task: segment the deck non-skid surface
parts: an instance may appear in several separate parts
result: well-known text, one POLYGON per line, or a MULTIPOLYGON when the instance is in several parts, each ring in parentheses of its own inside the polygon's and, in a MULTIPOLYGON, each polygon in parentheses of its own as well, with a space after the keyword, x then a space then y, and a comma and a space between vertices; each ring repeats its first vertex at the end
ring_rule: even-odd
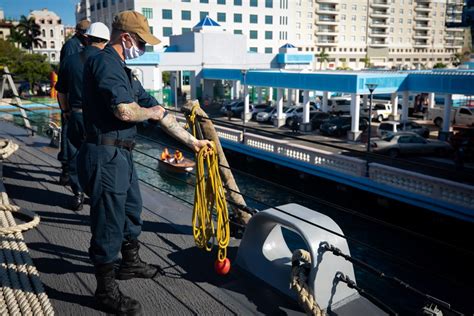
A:
MULTIPOLYGON (((142 260, 157 264, 164 268, 166 275, 150 280, 137 279, 120 282, 122 291, 140 301, 147 315, 175 315, 282 314, 300 314, 295 302, 269 288, 261 282, 234 268, 231 274, 225 277, 217 276, 212 269, 216 254, 206 253, 195 247, 191 229, 191 207, 142 184, 143 208, 143 232, 140 238, 142 260)), ((0 137, 12 139, 20 145, 20 149, 4 163, 4 182, 12 203, 36 212, 41 218, 41 223, 37 228, 24 233, 24 236, 47 293, 58 315, 94 315, 103 313, 96 309, 92 298, 95 287, 95 280, 87 252, 90 238, 88 205, 81 212, 74 212, 68 209, 72 194, 68 188, 57 184, 60 165, 55 158, 57 151, 48 147, 49 140, 39 136, 28 137, 25 130, 8 123, 0 122, 0 137)), ((235 258, 238 242, 233 240, 229 249, 229 258, 235 258)))

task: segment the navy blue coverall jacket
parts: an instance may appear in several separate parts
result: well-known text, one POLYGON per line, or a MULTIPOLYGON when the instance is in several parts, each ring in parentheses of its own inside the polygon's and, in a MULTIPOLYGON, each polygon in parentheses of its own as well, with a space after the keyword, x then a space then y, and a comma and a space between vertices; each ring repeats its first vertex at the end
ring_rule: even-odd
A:
POLYGON ((83 113, 87 139, 80 151, 78 161, 80 172, 79 178, 83 188, 90 198, 91 206, 91 226, 92 236, 89 251, 92 262, 97 265, 113 262, 120 251, 122 242, 137 239, 141 231, 142 221, 140 217, 142 208, 142 201, 138 183, 137 174, 133 163, 132 150, 118 146, 102 144, 104 139, 114 139, 121 142, 129 142, 134 141, 136 134, 136 123, 125 122, 118 119, 114 114, 114 109, 117 104, 135 102, 144 107, 150 107, 158 104, 157 100, 147 93, 138 81, 134 80, 130 70, 121 59, 117 52, 110 45, 103 50, 87 60, 84 70, 83 113))

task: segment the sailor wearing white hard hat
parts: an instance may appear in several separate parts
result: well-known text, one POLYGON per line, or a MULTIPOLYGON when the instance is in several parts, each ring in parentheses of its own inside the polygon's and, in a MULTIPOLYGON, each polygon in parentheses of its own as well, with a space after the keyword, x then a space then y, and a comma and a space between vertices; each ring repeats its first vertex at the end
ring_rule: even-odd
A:
POLYGON ((67 156, 69 168, 69 184, 74 194, 70 207, 73 211, 78 211, 82 209, 84 200, 83 190, 78 179, 78 173, 76 160, 79 149, 83 142, 85 133, 82 112, 82 101, 83 75, 84 63, 89 57, 93 56, 102 50, 110 39, 110 33, 108 27, 99 21, 91 24, 84 34, 86 38, 86 47, 80 52, 69 56, 64 60, 59 72, 56 88, 58 92, 58 100, 63 110, 64 116, 68 126, 66 136, 69 141, 67 148, 67 156))

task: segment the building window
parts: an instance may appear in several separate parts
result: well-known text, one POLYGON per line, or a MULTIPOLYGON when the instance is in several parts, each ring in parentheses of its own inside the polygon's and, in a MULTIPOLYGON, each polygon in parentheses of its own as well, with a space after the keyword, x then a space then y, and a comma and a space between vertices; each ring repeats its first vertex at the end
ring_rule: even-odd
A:
POLYGON ((273 0, 265 0, 265 7, 268 8, 273 8, 273 0))
POLYGON ((115 5, 116 4, 116 0, 111 0, 111 5, 115 5))
POLYGON ((181 2, 191 2, 191 0, 181 0, 181 2))
POLYGON ((234 23, 242 23, 242 14, 239 14, 235 13, 234 16, 234 23))
POLYGON ((255 30, 251 30, 249 33, 250 40, 251 39, 257 39, 258 37, 258 31, 255 30))
POLYGON ((209 16, 209 12, 205 11, 201 11, 200 14, 200 20, 202 20, 208 16, 209 16))
POLYGON ((273 49, 270 47, 266 47, 265 50, 265 54, 272 54, 273 49))
POLYGON ((52 30, 50 30, 50 37, 54 37, 54 31, 52 30))
POLYGON ((256 47, 250 47, 249 50, 250 52, 254 52, 257 53, 258 52, 258 48, 256 47))
POLYGON ((142 12, 144 16, 148 19, 153 19, 153 9, 151 8, 142 8, 142 12))
POLYGON ((163 9, 162 12, 162 19, 167 20, 171 20, 172 18, 172 10, 167 9, 163 9))
POLYGON ((273 32, 271 31, 265 31, 265 39, 269 40, 273 39, 273 32))
POLYGON ((55 42, 53 41, 50 42, 50 46, 53 50, 55 47, 55 42))
POLYGON ((356 21, 356 15, 352 15, 351 19, 352 21, 356 21))
POLYGON ((222 22, 226 22, 226 13, 220 12, 218 13, 217 14, 217 21, 222 22))
POLYGON ((103 0, 103 5, 102 3, 103 8, 106 8, 108 5, 108 0, 103 0))
POLYGON ((95 5, 93 4, 91 5, 90 6, 90 11, 93 12, 95 11, 95 5))
POLYGON ((172 34, 172 28, 170 27, 163 27, 163 36, 171 36, 172 34))
POLYGON ((191 32, 191 28, 182 28, 182 34, 189 32, 191 32))
POLYGON ((251 14, 250 17, 250 23, 255 24, 259 23, 258 22, 258 16, 256 15, 251 14))
POLYGON ((352 10, 357 10, 357 5, 355 4, 352 5, 352 10))
POLYGON ((239 35, 243 34, 242 31, 243 30, 234 30, 233 33, 236 34, 241 34, 239 35))
POLYGON ((266 15, 265 18, 265 24, 273 24, 273 16, 270 16, 266 15))
POLYGON ((42 31, 42 36, 45 37, 46 37, 44 28, 42 31))
POLYGON ((258 7, 258 0, 250 0, 250 7, 258 7))
POLYGON ((153 26, 149 26, 150 32, 151 34, 155 33, 153 31, 153 26))
POLYGON ((64 31, 65 30, 61 29, 61 36, 64 36, 64 31))
POLYGON ((96 6, 97 10, 100 10, 101 8, 101 2, 97 2, 96 6))
POLYGON ((209 0, 200 0, 200 3, 209 3, 209 0))
POLYGON ((237 6, 241 6, 242 4, 242 0, 234 0, 234 5, 237 6))
POLYGON ((182 20, 191 20, 191 11, 185 10, 186 11, 181 11, 181 16, 182 20))
POLYGON ((145 52, 153 52, 153 46, 149 45, 146 45, 145 48, 145 52))
POLYGON ((224 5, 226 4, 226 0, 217 0, 217 4, 224 5))
MULTIPOLYGON (((55 53, 52 53, 51 56, 52 60, 55 60, 56 58, 56 57, 55 53)), ((53 46, 53 48, 54 48, 54 47, 53 46)))

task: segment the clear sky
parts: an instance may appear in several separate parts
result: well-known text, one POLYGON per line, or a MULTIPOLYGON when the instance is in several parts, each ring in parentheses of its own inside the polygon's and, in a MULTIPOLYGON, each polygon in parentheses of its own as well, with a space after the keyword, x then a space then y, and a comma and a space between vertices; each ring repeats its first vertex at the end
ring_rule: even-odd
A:
POLYGON ((75 25, 75 4, 79 2, 79 0, 0 0, 0 8, 4 9, 5 18, 10 18, 19 19, 20 16, 23 15, 27 16, 31 10, 40 10, 44 8, 54 12, 61 17, 63 24, 68 25, 75 25))

